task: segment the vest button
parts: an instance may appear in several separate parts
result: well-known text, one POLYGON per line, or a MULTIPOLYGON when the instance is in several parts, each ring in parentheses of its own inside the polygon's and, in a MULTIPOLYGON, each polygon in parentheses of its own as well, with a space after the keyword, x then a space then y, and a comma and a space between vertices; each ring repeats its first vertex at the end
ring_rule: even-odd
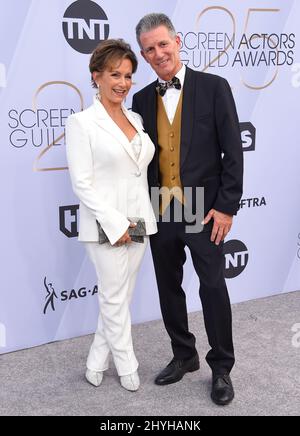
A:
POLYGON ((175 180, 176 177, 173 175, 171 178, 171 180, 175 180))
POLYGON ((141 176, 141 172, 139 171, 138 170, 135 174, 136 177, 140 177, 141 176))
POLYGON ((172 131, 170 134, 170 137, 174 137, 174 133, 172 131))
POLYGON ((174 151, 174 147, 172 145, 170 148, 170 151, 174 151))
POLYGON ((174 167, 175 163, 173 162, 171 162, 170 166, 171 164, 171 167, 174 167))

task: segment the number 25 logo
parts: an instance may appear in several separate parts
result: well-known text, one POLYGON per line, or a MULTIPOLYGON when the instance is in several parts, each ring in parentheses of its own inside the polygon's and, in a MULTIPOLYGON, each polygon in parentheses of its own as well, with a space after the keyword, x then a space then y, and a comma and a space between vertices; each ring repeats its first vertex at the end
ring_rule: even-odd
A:
MULTIPOLYGON (((200 21, 206 13, 213 10, 217 10, 221 11, 229 16, 231 20, 232 24, 232 37, 233 39, 236 33, 236 23, 233 15, 231 11, 224 7, 218 6, 212 6, 204 9, 198 16, 196 22, 197 25, 200 25, 200 21)), ((271 9, 253 8, 249 8, 247 14, 244 29, 245 36, 248 31, 249 33, 250 22, 255 13, 263 12, 266 13, 275 13, 281 11, 278 9, 271 9)), ((274 74, 272 78, 267 82, 259 86, 255 86, 248 83, 242 78, 242 82, 246 87, 250 89, 259 90, 268 87, 275 79, 278 73, 278 66, 276 66, 274 74)), ((229 50, 231 43, 231 39, 223 52, 214 58, 204 67, 202 71, 204 71, 211 66, 229 50)), ((262 35, 256 34, 254 39, 262 38, 262 35)), ((276 44, 270 37, 276 51, 277 51, 276 44)))

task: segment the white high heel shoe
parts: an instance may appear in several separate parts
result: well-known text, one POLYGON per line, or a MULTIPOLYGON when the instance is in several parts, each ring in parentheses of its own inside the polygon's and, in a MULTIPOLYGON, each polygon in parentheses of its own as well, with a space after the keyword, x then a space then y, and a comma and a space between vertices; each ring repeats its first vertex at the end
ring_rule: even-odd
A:
POLYGON ((123 388, 130 391, 137 391, 140 385, 140 381, 139 378, 138 373, 136 370, 134 373, 127 375, 124 376, 120 376, 120 382, 123 388))
POLYGON ((93 371, 89 369, 87 369, 85 376, 88 382, 97 387, 100 385, 103 379, 103 371, 99 372, 93 371))

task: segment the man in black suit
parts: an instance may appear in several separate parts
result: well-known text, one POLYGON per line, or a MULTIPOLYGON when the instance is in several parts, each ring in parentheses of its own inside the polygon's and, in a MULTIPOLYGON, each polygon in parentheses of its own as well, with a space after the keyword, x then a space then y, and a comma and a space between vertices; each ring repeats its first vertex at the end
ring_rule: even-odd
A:
MULTIPOLYGON (((207 362, 212 370, 212 399, 216 404, 223 405, 230 403, 235 395, 229 374, 234 364, 234 353, 232 335, 231 307, 224 277, 223 241, 231 227, 233 215, 237 213, 242 192, 243 158, 238 118, 230 87, 225 79, 218 76, 194 71, 182 64, 180 60, 180 40, 169 18, 163 14, 149 14, 142 18, 136 28, 137 39, 143 56, 157 74, 158 79, 134 95, 132 109, 143 117, 145 129, 156 146, 156 152, 149 169, 148 177, 151 188, 165 186, 171 191, 171 199, 168 209, 173 213, 179 203, 185 204, 184 195, 180 198, 178 191, 185 194, 184 188, 189 187, 195 191, 197 187, 204 187, 204 225, 201 232, 191 233, 186 231, 186 221, 179 222, 171 216, 170 222, 159 221, 157 234, 151 237, 151 247, 158 287, 162 314, 166 329, 170 337, 174 357, 164 370, 156 377, 155 382, 158 386, 180 381, 185 373, 199 369, 199 359, 195 344, 195 336, 189 331, 185 294, 182 288, 183 266, 186 259, 185 246, 190 250, 194 267, 200 281, 200 294, 206 331, 211 348, 206 357, 207 362)), ((192 205, 193 213, 200 213, 199 207, 193 199, 192 205)), ((161 205, 159 213, 164 214, 165 206, 161 205)))

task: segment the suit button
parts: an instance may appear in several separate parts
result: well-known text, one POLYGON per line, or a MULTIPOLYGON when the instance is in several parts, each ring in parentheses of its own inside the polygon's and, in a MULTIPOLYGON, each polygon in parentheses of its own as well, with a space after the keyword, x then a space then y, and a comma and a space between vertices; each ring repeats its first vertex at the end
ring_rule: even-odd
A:
POLYGON ((136 177, 140 177, 141 176, 141 172, 139 171, 138 170, 135 174, 136 177))

